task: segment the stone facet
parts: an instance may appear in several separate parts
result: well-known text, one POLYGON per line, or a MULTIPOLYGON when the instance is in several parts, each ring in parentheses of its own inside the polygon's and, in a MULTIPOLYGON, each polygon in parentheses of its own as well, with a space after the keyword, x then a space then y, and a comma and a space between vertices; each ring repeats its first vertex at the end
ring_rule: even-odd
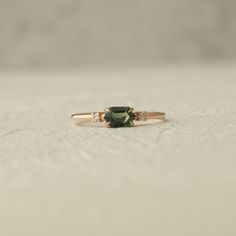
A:
POLYGON ((111 107, 106 113, 104 118, 111 128, 125 127, 129 127, 133 126, 133 122, 135 118, 135 115, 133 111, 130 107, 111 107))

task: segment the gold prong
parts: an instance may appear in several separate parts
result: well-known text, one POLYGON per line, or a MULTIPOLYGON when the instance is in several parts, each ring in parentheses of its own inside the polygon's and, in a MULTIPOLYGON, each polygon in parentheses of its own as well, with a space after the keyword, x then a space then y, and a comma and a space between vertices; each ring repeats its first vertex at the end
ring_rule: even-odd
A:
POLYGON ((135 125, 135 123, 134 122, 130 122, 130 127, 134 127, 135 125))
POLYGON ((134 108, 130 108, 128 111, 130 114, 130 112, 134 112, 134 108))
POLYGON ((108 128, 112 127, 110 126, 110 122, 106 122, 105 124, 107 128, 108 128))
POLYGON ((105 110, 104 108, 105 112, 111 112, 110 108, 105 108, 105 110))

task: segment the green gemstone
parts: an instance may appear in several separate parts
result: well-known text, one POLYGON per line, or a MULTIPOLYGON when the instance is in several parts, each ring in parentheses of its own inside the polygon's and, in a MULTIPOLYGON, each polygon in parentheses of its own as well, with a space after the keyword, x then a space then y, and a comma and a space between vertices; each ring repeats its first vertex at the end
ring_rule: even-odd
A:
POLYGON ((110 109, 109 107, 109 112, 106 112, 105 117, 105 121, 110 124, 111 129, 112 128, 125 127, 129 127, 133 126, 133 122, 135 118, 135 114, 134 113, 130 107, 111 107, 110 109))

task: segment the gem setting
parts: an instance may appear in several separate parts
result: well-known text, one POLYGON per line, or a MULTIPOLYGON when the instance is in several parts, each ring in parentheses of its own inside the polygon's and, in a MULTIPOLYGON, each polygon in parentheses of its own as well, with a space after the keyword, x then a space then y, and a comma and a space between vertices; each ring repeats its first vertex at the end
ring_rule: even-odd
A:
POLYGON ((135 120, 135 116, 134 109, 129 107, 119 106, 121 107, 110 107, 110 108, 105 110, 105 114, 104 118, 108 127, 112 128, 127 127, 133 127, 134 125, 133 121, 135 120))

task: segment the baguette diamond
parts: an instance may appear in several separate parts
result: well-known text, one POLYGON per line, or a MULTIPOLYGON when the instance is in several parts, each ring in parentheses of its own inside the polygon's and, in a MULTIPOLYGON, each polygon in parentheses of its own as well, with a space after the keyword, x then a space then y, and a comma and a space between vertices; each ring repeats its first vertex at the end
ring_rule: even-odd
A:
POLYGON ((140 120, 145 121, 146 121, 147 118, 146 117, 147 112, 146 111, 142 111, 141 113, 140 111, 140 120))
POLYGON ((94 112, 91 114, 92 118, 92 122, 99 122, 100 121, 100 117, 99 112, 94 112))

